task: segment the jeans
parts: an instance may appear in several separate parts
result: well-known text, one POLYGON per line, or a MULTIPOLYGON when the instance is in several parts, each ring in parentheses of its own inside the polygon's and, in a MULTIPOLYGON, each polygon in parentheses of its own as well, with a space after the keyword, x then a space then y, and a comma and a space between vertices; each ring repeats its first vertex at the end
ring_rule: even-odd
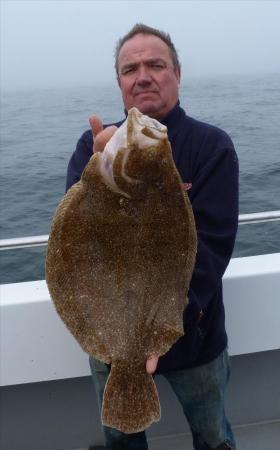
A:
MULTIPOLYGON (((224 398, 225 390, 229 377, 229 360, 227 350, 225 350, 214 360, 207 364, 190 369, 168 372, 163 374, 170 384, 182 407, 192 433, 194 450, 212 450, 236 449, 234 437, 229 423, 226 417, 224 407, 224 398)), ((108 427, 104 427, 104 431, 106 443, 106 450, 148 450, 148 446, 145 433, 125 434, 117 430, 108 427)), ((109 372, 108 366, 90 357, 90 365, 99 403, 100 411, 102 404, 103 392, 109 372)))

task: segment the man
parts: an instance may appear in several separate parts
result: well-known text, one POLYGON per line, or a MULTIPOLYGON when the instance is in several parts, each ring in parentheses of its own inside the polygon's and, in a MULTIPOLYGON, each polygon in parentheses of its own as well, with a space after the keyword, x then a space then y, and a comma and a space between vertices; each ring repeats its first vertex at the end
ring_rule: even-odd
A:
MULTIPOLYGON (((184 313, 184 323, 185 335, 177 341, 167 354, 158 359, 156 355, 151 355, 147 362, 147 372, 152 373, 162 373, 170 383, 182 406, 193 435, 194 450, 219 449, 235 449, 234 437, 224 411, 224 395, 229 373, 222 288, 222 277, 232 254, 238 222, 238 161, 233 145, 228 135, 218 128, 195 120, 187 116, 179 104, 180 65, 175 47, 167 34, 138 23, 118 43, 116 51, 116 73, 126 111, 134 105, 143 113, 155 118, 167 126, 174 160, 188 193, 193 208, 198 236, 198 249, 196 263, 189 291, 189 303, 184 313)), ((78 180, 93 151, 102 151, 107 141, 122 122, 103 129, 102 122, 94 115, 90 120, 92 130, 84 133, 80 139, 68 166, 67 189, 78 180)), ((148 449, 145 432, 127 435, 105 426, 106 449, 148 449)), ((91 358, 90 364, 101 407, 102 396, 109 370, 107 366, 91 358)))

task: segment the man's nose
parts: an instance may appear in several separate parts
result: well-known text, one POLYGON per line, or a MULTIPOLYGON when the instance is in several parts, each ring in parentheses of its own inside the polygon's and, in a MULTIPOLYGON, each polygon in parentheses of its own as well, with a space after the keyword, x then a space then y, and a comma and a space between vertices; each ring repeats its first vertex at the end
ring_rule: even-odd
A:
POLYGON ((142 66, 140 66, 138 70, 137 77, 137 84, 140 86, 145 86, 149 85, 152 81, 152 79, 148 69, 146 67, 142 66))

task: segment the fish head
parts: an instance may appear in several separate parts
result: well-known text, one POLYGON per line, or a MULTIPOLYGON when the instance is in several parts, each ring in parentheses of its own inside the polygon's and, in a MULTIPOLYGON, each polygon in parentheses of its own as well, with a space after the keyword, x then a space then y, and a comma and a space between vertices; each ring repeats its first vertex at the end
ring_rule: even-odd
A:
POLYGON ((135 106, 128 111, 128 115, 126 120, 118 129, 106 145, 101 157, 100 170, 104 182, 113 190, 123 195, 130 196, 128 193, 134 184, 134 186, 149 182, 150 183, 160 178, 163 174, 173 162, 171 148, 168 140, 167 127, 159 122, 155 119, 142 114, 135 106))
POLYGON ((144 150, 151 147, 158 147, 161 143, 167 139, 167 127, 155 119, 143 114, 135 107, 133 107, 128 111, 127 124, 127 145, 130 151, 134 149, 135 147, 144 150))

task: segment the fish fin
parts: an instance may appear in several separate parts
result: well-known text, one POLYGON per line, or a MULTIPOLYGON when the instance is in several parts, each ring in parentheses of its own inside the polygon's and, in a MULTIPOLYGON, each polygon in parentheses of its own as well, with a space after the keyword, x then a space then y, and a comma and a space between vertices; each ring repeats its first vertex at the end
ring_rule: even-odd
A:
POLYGON ((117 429, 126 434, 139 432, 144 430, 153 423, 160 420, 161 415, 159 399, 156 387, 152 376, 146 372, 146 362, 141 364, 129 365, 124 361, 113 361, 110 374, 107 381, 104 392, 102 410, 102 424, 109 427, 117 429))

